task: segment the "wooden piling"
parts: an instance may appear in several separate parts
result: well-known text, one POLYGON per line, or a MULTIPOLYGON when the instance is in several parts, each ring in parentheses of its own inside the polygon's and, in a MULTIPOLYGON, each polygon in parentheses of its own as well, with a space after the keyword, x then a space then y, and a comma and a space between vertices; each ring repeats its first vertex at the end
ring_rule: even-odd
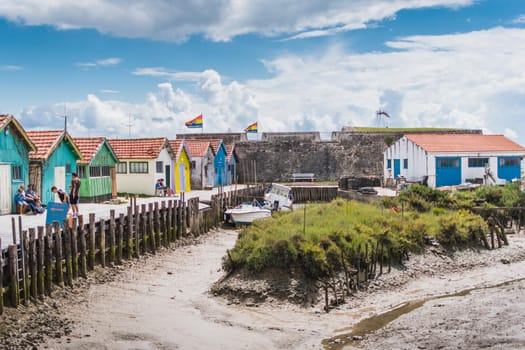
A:
POLYGON ((53 222, 55 241, 55 263, 56 279, 56 283, 60 286, 64 285, 63 275, 62 258, 62 241, 60 225, 58 221, 53 222))
POLYGON ((79 220, 78 217, 74 217, 76 218, 73 218, 73 224, 71 229, 69 229, 69 232, 71 236, 71 240, 72 270, 72 275, 73 279, 78 279, 79 273, 78 247, 78 224, 79 220))
POLYGON ((166 224, 166 217, 165 212, 166 210, 165 201, 161 201, 161 206, 159 212, 159 230, 161 233, 161 244, 162 244, 166 247, 168 246, 166 224))
POLYGON ((3 313, 4 304, 3 299, 4 290, 3 289, 3 277, 4 279, 3 272, 4 268, 3 259, 3 255, 1 237, 0 240, 0 315, 4 314, 3 313))
POLYGON ((29 299, 29 284, 28 261, 28 249, 29 247, 27 235, 27 231, 22 229, 22 220, 19 215, 19 222, 20 244, 21 268, 22 276, 19 276, 22 278, 23 298, 24 305, 28 307, 29 299))
POLYGON ((134 213, 135 233, 134 237, 135 241, 135 245, 134 245, 136 257, 140 259, 140 236, 141 232, 140 227, 140 221, 139 208, 137 204, 136 206, 136 196, 135 198, 134 213))
POLYGON ((106 266, 106 251, 105 247, 106 233, 106 226, 105 221, 104 219, 100 219, 100 227, 99 225, 100 231, 100 241, 99 245, 100 263, 103 268, 107 267, 106 266))
POLYGON ((38 297, 42 300, 44 299, 45 291, 45 276, 44 272, 45 250, 44 227, 40 225, 37 229, 38 234, 37 249, 37 291, 38 297))
POLYGON ((149 243, 147 237, 148 236, 147 229, 147 221, 146 204, 142 204, 141 206, 140 215, 140 227, 142 242, 142 254, 146 254, 148 250, 148 245, 149 243))
POLYGON ((64 220, 63 225, 64 248, 64 252, 66 272, 66 284, 71 287, 73 286, 72 265, 71 242, 71 235, 69 225, 69 220, 64 220))
POLYGON ((95 214, 90 212, 89 217, 89 221, 88 242, 88 250, 89 250, 87 259, 89 268, 92 270, 94 269, 96 261, 95 248, 95 214))
POLYGON ((115 223, 115 210, 111 208, 110 212, 109 229, 109 247, 110 245, 109 254, 109 262, 112 266, 115 263, 116 259, 116 253, 115 228, 116 230, 115 223))
POLYGON ((11 305, 16 308, 20 302, 19 292, 18 275, 18 260, 17 245, 8 245, 8 257, 9 275, 9 279, 10 283, 9 290, 11 305))
POLYGON ((119 215, 119 221, 117 229, 117 247, 116 256, 117 264, 122 264, 123 251, 124 243, 123 239, 124 233, 124 225, 125 217, 123 213, 122 213, 120 214, 119 215))
POLYGON ((130 204, 127 209, 127 226, 126 255, 128 260, 131 260, 133 252, 133 231, 132 233, 133 220, 132 207, 130 204))
POLYGON ((172 208, 173 204, 173 200, 169 199, 167 209, 166 215, 167 219, 166 220, 167 229, 166 231, 168 244, 169 246, 169 243, 173 242, 173 232, 172 217, 173 213, 172 208))
POLYGON ((45 245, 45 292, 47 296, 51 296, 53 287, 52 288, 53 276, 53 240, 52 225, 48 224, 45 228, 44 247, 45 245))
POLYGON ((153 235, 155 242, 156 247, 160 248, 161 244, 160 224, 159 203, 155 201, 154 206, 154 212, 153 210, 154 216, 154 235, 153 235))
POLYGON ((78 220, 78 232, 80 248, 79 261, 79 273, 83 278, 87 278, 87 247, 85 231, 84 224, 83 215, 79 215, 78 220))
POLYGON ((38 295, 37 288, 37 265, 36 242, 35 240, 36 236, 36 232, 35 228, 29 228, 29 261, 30 283, 30 295, 33 300, 36 300, 38 295))
POLYGON ((148 212, 148 229, 150 242, 151 246, 151 250, 153 254, 156 254, 156 247, 155 232, 154 219, 153 204, 149 202, 148 207, 149 211, 148 212))

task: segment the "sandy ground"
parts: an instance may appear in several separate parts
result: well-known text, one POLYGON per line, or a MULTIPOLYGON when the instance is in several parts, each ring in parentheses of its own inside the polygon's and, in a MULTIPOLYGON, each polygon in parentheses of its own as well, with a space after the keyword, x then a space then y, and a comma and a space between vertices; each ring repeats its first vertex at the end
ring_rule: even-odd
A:
POLYGON ((525 298, 522 293, 525 275, 525 235, 511 237, 511 246, 492 251, 465 251, 449 257, 436 250, 410 259, 405 270, 396 270, 372 283, 367 291, 361 291, 347 303, 326 314, 321 311, 321 305, 303 308, 285 303, 231 305, 229 301, 209 295, 210 285, 221 277, 220 262, 226 250, 234 245, 238 233, 230 230, 220 230, 200 237, 197 244, 168 250, 137 262, 133 268, 121 271, 112 282, 92 285, 88 291, 73 295, 70 301, 63 304, 61 311, 73 323, 71 335, 49 340, 42 348, 62 349, 351 349, 357 346, 369 349, 471 349, 487 348, 504 349, 525 349, 525 298), (416 305, 405 309, 398 308, 406 305, 416 305), (395 310, 388 317, 383 313, 395 310), (358 343, 352 339, 364 339, 358 343))

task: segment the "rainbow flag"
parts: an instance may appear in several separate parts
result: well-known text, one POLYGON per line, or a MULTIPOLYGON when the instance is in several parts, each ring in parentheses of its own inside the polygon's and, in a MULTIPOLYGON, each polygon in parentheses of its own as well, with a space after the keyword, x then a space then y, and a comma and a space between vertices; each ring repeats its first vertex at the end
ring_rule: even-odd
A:
POLYGON ((255 122, 244 129, 245 132, 250 133, 257 133, 258 131, 258 124, 259 123, 255 122))
POLYGON ((203 116, 201 113, 200 115, 193 119, 186 122, 185 123, 186 127, 191 128, 203 128, 203 116))

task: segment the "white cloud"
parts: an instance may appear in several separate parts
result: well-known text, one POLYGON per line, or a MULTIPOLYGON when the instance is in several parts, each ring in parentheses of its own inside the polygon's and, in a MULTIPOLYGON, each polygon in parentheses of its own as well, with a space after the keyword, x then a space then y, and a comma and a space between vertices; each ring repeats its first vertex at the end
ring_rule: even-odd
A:
POLYGON ((8 72, 19 71, 24 69, 23 67, 15 65, 0 65, 0 71, 4 71, 8 72))
MULTIPOLYGON (((333 131, 349 125, 364 126, 375 126, 375 112, 379 107, 384 109, 393 117, 388 120, 390 126, 418 127, 422 126, 476 128, 495 133, 504 133, 525 143, 525 137, 520 130, 525 130, 525 72, 522 67, 525 60, 525 29, 493 29, 462 34, 405 37, 388 43, 394 52, 351 53, 336 45, 329 48, 319 48, 319 52, 306 55, 289 55, 263 62, 272 76, 267 79, 256 79, 243 82, 226 80, 215 70, 196 72, 175 72, 162 68, 137 70, 137 72, 175 81, 187 80, 193 83, 191 92, 176 88, 170 83, 159 84, 156 91, 149 94, 145 103, 132 104, 90 96, 84 101, 66 104, 73 118, 84 121, 84 129, 78 128, 77 133, 91 132, 111 136, 127 136, 127 130, 124 126, 130 114, 135 117, 134 136, 172 135, 186 130, 183 122, 203 112, 205 130, 210 132, 239 131, 254 121, 258 121, 261 131, 295 131, 304 130, 333 131)), ((48 115, 61 115, 61 104, 51 113, 48 108, 29 109, 22 113, 24 125, 38 125, 53 120, 55 125, 61 126, 59 119, 49 119, 48 115)))
POLYGON ((518 16, 512 20, 512 23, 517 24, 525 24, 525 14, 523 14, 518 16))
POLYGON ((350 30, 364 27, 370 22, 393 18, 399 10, 439 6, 457 7, 470 5, 477 0, 374 0, 374 4, 370 6, 370 0, 315 0, 311 1, 293 0, 213 0, 205 1, 183 0, 176 1, 156 0, 139 0, 131 2, 120 0, 87 0, 74 2, 66 0, 43 1, 35 0, 0 1, 0 15, 11 21, 27 25, 50 25, 63 30, 82 28, 94 28, 100 32, 123 37, 141 37, 172 41, 184 41, 191 35, 200 34, 217 41, 231 40, 235 36, 252 33, 267 35, 298 35, 297 38, 321 35, 329 35, 341 30, 350 30))
POLYGON ((100 91, 101 93, 112 94, 118 94, 119 92, 118 90, 106 89, 101 89, 100 91))
POLYGON ((78 62, 76 65, 80 67, 85 68, 103 67, 114 66, 119 64, 123 61, 119 58, 111 57, 113 58, 108 58, 100 60, 93 62, 78 62))

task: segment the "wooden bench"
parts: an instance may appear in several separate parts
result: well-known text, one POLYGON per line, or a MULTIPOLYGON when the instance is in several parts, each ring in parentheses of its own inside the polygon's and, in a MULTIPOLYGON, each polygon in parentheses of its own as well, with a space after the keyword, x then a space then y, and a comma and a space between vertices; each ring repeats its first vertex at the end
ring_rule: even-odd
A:
POLYGON ((314 173, 294 173, 293 172, 292 177, 293 182, 300 181, 311 181, 311 182, 315 181, 315 177, 314 173))

